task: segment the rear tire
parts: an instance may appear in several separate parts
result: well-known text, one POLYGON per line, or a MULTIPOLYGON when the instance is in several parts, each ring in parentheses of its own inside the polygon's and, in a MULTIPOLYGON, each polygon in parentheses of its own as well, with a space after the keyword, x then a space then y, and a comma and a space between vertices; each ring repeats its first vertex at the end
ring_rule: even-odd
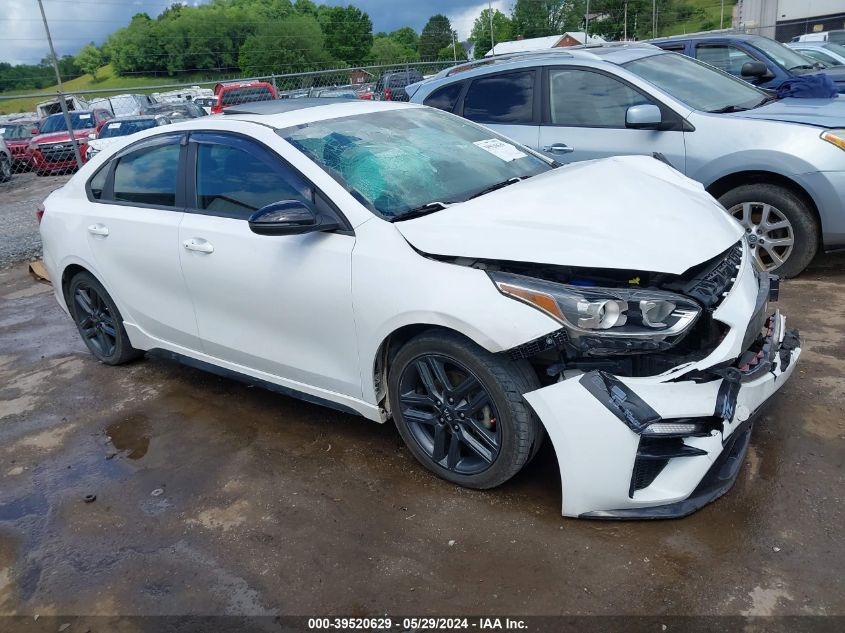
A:
POLYGON ((109 365, 120 365, 142 356, 144 352, 133 348, 124 327, 122 317, 117 307, 100 282, 88 272, 78 272, 69 282, 66 292, 67 304, 72 317, 83 340, 91 353, 100 361, 109 365))
POLYGON ((514 361, 503 355, 492 354, 457 333, 430 329, 410 341, 395 355, 388 372, 388 397, 395 424, 409 450, 424 467, 446 480, 469 488, 486 489, 500 485, 515 475, 536 453, 543 438, 541 425, 522 395, 539 387, 539 381, 526 361, 514 361))
POLYGON ((789 189, 778 185, 767 183, 754 183, 737 187, 722 195, 719 200, 729 213, 741 222, 746 230, 753 255, 760 268, 784 277, 792 277, 801 273, 815 256, 819 241, 819 227, 814 213, 806 200, 789 189))

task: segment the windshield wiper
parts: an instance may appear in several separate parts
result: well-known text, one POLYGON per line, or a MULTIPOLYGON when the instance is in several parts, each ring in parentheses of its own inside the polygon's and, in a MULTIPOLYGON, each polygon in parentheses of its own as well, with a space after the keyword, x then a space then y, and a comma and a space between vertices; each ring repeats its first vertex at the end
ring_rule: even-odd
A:
POLYGON ((811 70, 816 69, 816 66, 807 64, 803 64, 801 65, 797 65, 788 69, 790 71, 792 71, 802 69, 807 69, 811 70))
POLYGON ((434 201, 410 209, 402 214, 389 219, 390 222, 400 221, 419 217, 433 213, 445 209, 453 203, 434 201))
POLYGON ((473 199, 502 188, 520 181, 524 178, 520 177, 513 177, 509 179, 492 185, 491 185, 472 195, 467 199, 473 199))
POLYGON ((779 99, 778 97, 767 95, 758 103, 750 109, 755 109, 774 101, 778 101, 779 99))
POLYGON ((749 110, 748 107, 733 105, 729 105, 722 108, 717 109, 713 110, 709 110, 708 113, 728 113, 741 112, 749 110))

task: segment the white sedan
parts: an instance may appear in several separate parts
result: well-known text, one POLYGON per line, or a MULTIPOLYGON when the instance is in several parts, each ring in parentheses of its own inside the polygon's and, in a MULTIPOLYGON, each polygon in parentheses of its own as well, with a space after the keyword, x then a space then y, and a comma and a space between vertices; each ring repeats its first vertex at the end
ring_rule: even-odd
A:
POLYGON ((107 147, 47 199, 40 213, 45 260, 60 304, 70 313, 93 356, 107 364, 121 364, 152 350, 381 422, 393 419, 408 448, 425 467, 449 481, 473 488, 493 488, 517 474, 549 436, 560 466, 564 515, 626 518, 683 516, 714 499, 733 484, 749 440, 753 412, 788 379, 801 352, 797 332, 786 330, 784 317, 767 307, 777 288, 753 266, 741 226, 698 184, 652 157, 622 157, 562 166, 476 124, 430 108, 410 104, 297 100, 247 104, 227 110, 226 116, 198 119, 134 135, 125 143, 107 147))

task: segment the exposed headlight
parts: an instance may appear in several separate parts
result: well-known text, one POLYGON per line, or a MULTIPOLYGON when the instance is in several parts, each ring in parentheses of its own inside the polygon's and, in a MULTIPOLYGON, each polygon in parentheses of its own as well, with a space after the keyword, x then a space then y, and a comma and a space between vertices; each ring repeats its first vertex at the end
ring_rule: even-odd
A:
POLYGON ((841 149, 845 150, 845 129, 830 129, 821 133, 820 138, 836 146, 841 149))
MULTIPOLYGON (((636 288, 609 288, 580 286, 556 283, 504 272, 489 272, 490 276, 501 293, 535 307, 563 324, 574 339, 585 338, 592 340, 596 337, 661 341, 678 338, 689 330, 700 314, 701 309, 695 302, 681 295, 662 291, 636 288)), ((626 348, 617 346, 617 351, 624 352, 626 348)))

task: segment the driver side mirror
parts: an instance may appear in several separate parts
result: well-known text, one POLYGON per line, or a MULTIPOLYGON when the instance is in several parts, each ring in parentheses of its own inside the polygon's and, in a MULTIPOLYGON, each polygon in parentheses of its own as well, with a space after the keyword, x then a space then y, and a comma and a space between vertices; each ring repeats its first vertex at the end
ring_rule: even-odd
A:
POLYGON ((642 104, 629 107, 626 112, 626 127, 632 129, 658 129, 662 123, 662 113, 659 107, 653 104, 642 104))
POLYGON ((301 201, 287 200, 270 204, 256 211, 250 216, 248 221, 250 229, 255 233, 261 235, 295 235, 316 232, 328 231, 340 228, 339 224, 318 215, 310 205, 301 201))
POLYGON ((744 78, 770 78, 773 76, 769 71, 765 63, 758 61, 754 61, 750 62, 745 62, 741 68, 741 76, 744 78))

